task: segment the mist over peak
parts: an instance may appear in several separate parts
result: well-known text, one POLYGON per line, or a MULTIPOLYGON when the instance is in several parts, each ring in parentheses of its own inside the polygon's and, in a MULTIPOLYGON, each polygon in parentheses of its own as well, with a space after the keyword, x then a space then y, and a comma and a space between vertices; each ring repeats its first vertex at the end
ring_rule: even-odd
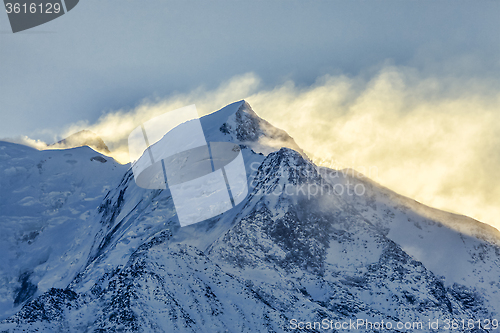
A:
POLYGON ((55 148, 62 149, 79 147, 84 146, 88 146, 94 149, 99 152, 109 154, 110 152, 107 146, 100 136, 89 130, 81 130, 53 144, 48 145, 49 148, 55 148))

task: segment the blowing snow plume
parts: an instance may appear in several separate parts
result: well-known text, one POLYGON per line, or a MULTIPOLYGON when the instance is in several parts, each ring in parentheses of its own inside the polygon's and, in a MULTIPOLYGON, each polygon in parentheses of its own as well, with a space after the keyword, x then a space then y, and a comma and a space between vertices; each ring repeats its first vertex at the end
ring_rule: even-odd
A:
MULTIPOLYGON (((145 101, 133 109, 110 112, 104 115, 94 124, 83 122, 69 126, 59 138, 87 129, 99 135, 109 148, 111 156, 123 163, 128 163, 127 135, 143 121, 186 105, 196 104, 200 114, 207 114, 233 101, 245 98, 257 113, 274 125, 287 131, 317 164, 334 168, 353 168, 395 191, 428 205, 470 216, 499 228, 500 204, 500 184, 495 175, 500 166, 500 139, 496 133, 500 133, 500 100, 498 80, 425 75, 406 67, 385 67, 371 77, 323 76, 309 87, 297 87, 292 80, 270 89, 263 88, 259 78, 252 73, 232 78, 214 90, 200 88, 186 94, 177 94, 161 100, 145 101)), ((41 146, 40 142, 32 142, 32 146, 41 146)))
POLYGON ((50 148, 56 148, 61 149, 77 147, 82 146, 88 146, 96 150, 105 154, 110 154, 109 149, 101 138, 91 131, 87 130, 82 130, 78 132, 71 135, 66 138, 48 146, 50 148))

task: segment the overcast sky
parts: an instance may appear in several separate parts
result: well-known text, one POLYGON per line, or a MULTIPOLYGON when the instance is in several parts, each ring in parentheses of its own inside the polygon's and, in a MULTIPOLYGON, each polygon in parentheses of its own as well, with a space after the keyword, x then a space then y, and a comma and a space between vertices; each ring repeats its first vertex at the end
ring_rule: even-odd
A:
POLYGON ((500 228, 500 183, 498 173, 500 166, 500 0, 466 1, 345 0, 255 1, 226 0, 182 1, 150 0, 82 0, 72 11, 55 20, 24 32, 12 34, 6 13, 0 13, 0 138, 11 138, 40 147, 45 145, 20 136, 52 142, 86 127, 100 135, 112 149, 115 158, 128 162, 127 136, 138 123, 160 113, 193 103, 205 114, 237 100, 247 99, 258 114, 290 133, 302 148, 324 165, 334 167, 376 167, 379 174, 369 176, 379 183, 428 205, 470 216, 500 228))
POLYGON ((162 98, 178 92, 187 92, 201 85, 211 89, 233 76, 251 72, 260 77, 265 88, 279 85, 289 78, 299 85, 308 86, 324 74, 370 75, 384 63, 414 67, 424 72, 471 76, 499 77, 500 33, 500 1, 306 1, 249 1, 83 0, 72 11, 55 20, 24 32, 11 34, 6 13, 0 14, 0 138, 24 135, 47 140, 62 127, 80 120, 94 121, 106 111, 135 107, 145 98, 162 98))

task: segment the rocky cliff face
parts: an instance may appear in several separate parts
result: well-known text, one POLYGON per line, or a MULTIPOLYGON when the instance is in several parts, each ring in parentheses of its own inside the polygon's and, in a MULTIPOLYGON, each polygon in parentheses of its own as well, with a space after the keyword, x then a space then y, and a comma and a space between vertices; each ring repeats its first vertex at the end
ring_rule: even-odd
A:
MULTIPOLYGON (((131 171, 117 164, 108 177, 113 184, 92 202, 95 207, 79 225, 61 222, 69 231, 74 226, 78 232, 68 233, 63 253, 68 260, 59 261, 60 252, 47 253, 42 264, 39 260, 25 263, 10 280, 18 280, 13 288, 3 286, 12 299, 22 294, 0 324, 0 329, 8 331, 85 332, 89 331, 190 332, 293 332, 298 322, 331 324, 360 320, 391 323, 391 331, 416 331, 395 328, 398 323, 421 323, 425 332, 429 321, 440 320, 439 331, 446 331, 447 320, 473 320, 498 319, 500 262, 499 239, 495 231, 473 220, 438 211, 418 204, 370 181, 341 171, 318 168, 307 159, 288 135, 260 119, 245 102, 238 102, 201 119, 208 141, 228 141, 240 144, 245 160, 250 189, 247 199, 231 210, 204 222, 181 228, 177 221, 172 198, 168 190, 147 190, 136 187, 131 171), (364 193, 352 195, 339 189, 362 184, 364 193), (290 148, 274 149, 268 142, 279 143, 290 148), (46 268, 59 264, 57 272, 46 268)), ((52 224, 42 223, 22 234, 9 224, 17 209, 1 216, 2 227, 14 228, 9 243, 10 248, 47 248, 49 236, 28 236, 32 234, 52 235, 52 224)), ((74 191, 55 210, 57 217, 70 216, 80 202, 74 191)), ((2 191, 7 196, 21 186, 31 186, 33 179, 20 178, 16 186, 2 191)), ((361 333, 381 330, 367 324, 356 327, 361 333)), ((79 188, 86 191, 103 185, 82 182, 79 188)), ((4 144, 7 154, 22 148, 11 144, 4 144)), ((45 152, 26 152, 34 162, 45 152)), ((52 151, 54 160, 66 151, 52 151)), ((109 168, 111 164, 98 163, 99 168, 109 168)), ((72 169, 76 178, 81 169, 72 169)), ((8 262, 1 269, 8 270, 8 262)), ((469 331, 460 327, 456 331, 469 331)))

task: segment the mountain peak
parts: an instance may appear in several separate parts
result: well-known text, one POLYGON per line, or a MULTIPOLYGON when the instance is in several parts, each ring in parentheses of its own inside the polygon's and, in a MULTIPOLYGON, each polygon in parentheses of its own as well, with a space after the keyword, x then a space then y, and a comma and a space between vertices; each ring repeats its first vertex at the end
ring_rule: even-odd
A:
POLYGON ((255 112, 247 101, 243 100, 231 104, 213 113, 203 117, 201 120, 208 139, 212 141, 231 141, 246 145, 256 152, 265 154, 266 155, 283 147, 289 148, 299 152, 303 157, 307 156, 304 152, 287 132, 274 126, 262 118, 255 112))
POLYGON ((102 139, 98 135, 91 131, 87 130, 83 130, 68 136, 68 137, 53 144, 49 145, 49 147, 60 148, 72 148, 84 146, 89 146, 97 151, 106 153, 110 153, 109 149, 102 139))

